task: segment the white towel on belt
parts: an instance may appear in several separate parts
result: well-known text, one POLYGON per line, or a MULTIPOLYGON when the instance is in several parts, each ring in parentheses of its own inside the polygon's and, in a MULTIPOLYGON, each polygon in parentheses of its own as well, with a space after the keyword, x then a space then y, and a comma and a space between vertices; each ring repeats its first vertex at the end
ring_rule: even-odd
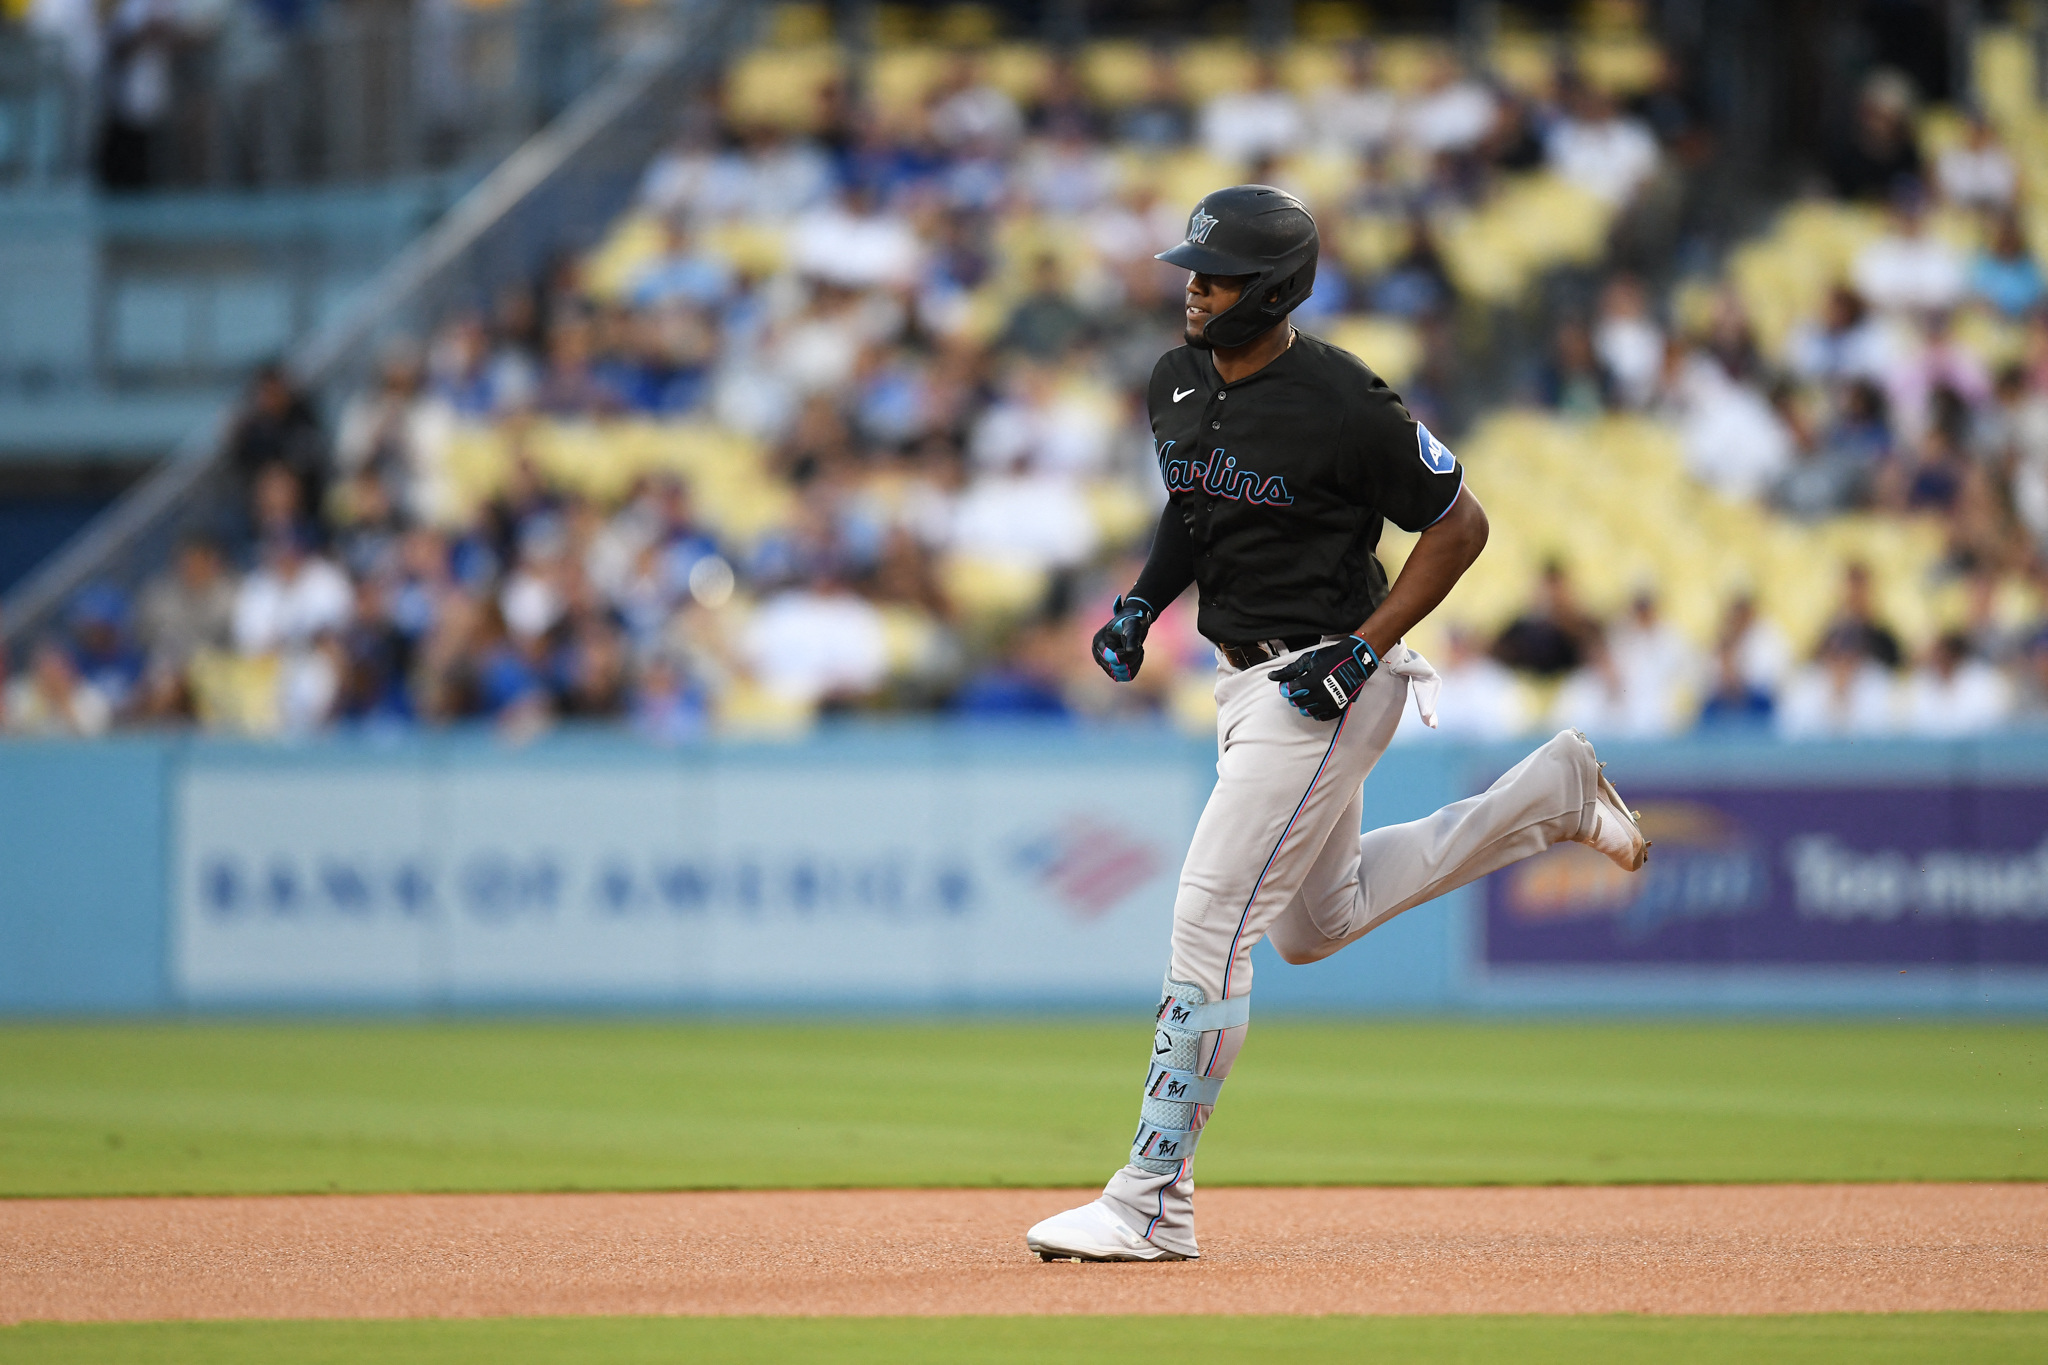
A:
POLYGON ((1394 652, 1398 657, 1385 661, 1385 665, 1393 674, 1410 679, 1411 691, 1418 714, 1426 726, 1437 729, 1437 705, 1441 689, 1441 678, 1431 664, 1418 652, 1402 643, 1394 652))

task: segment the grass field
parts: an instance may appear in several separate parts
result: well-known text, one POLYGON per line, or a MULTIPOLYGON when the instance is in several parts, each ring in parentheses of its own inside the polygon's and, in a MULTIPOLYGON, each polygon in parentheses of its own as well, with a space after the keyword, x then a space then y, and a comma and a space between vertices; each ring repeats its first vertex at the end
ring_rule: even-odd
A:
POLYGON ((686 1319, 611 1318, 360 1322, 260 1322, 0 1327, 0 1365, 74 1365, 118 1360, 126 1365, 350 1365, 368 1359, 383 1365, 464 1365, 514 1361, 529 1365, 648 1365, 678 1361, 709 1365, 825 1359, 857 1365, 906 1365, 961 1361, 1029 1365, 1125 1362, 1196 1341, 1205 1363, 1369 1359, 1377 1365, 1599 1365, 1655 1359, 1662 1365, 1732 1361, 1798 1365, 1963 1365, 2040 1361, 2048 1356, 2048 1314, 1908 1314, 1747 1317, 1274 1318, 686 1319))
MULTIPOLYGON (((1122 1160, 1144 1064, 1146 1023, 755 1024, 598 1021, 0 1025, 0 1196, 230 1192, 1096 1184, 1122 1160)), ((1208 1184, 2048 1179, 2048 1029, 2037 1024, 1270 1022, 1257 1024, 1201 1151, 1208 1184)))

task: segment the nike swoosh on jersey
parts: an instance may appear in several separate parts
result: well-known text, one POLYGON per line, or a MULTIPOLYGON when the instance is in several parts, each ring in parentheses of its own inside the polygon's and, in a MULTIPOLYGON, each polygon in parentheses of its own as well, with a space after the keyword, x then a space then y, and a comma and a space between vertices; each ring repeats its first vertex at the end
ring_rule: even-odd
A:
POLYGON ((1176 389, 1173 395, 1173 400, 1176 404, 1181 401, 1186 397, 1196 391, 1193 387, 1185 390, 1176 389))

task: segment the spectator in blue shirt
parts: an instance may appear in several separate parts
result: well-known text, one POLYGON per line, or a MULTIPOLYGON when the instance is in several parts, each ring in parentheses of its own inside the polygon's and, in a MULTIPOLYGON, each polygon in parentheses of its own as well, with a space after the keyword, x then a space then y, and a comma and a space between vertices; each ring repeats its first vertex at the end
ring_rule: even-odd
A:
POLYGON ((1990 247, 1977 255, 1970 266, 1968 287, 1972 295, 1985 301, 2006 318, 2020 318, 2036 307, 2043 298, 2044 284, 2041 272, 2029 253, 2017 219, 2009 213, 2001 217, 1990 247))

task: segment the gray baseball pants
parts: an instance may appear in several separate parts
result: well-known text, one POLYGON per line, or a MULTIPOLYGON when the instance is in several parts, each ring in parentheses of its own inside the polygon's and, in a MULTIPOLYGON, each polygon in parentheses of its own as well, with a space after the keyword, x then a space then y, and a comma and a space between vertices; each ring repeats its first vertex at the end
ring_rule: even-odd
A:
MULTIPOLYGON (((1558 734, 1482 792, 1415 821, 1361 833, 1364 780, 1389 744, 1407 703, 1409 681, 1385 670, 1375 673, 1337 722, 1316 722, 1289 707, 1269 677, 1290 655, 1244 671, 1219 662, 1219 775, 1187 854, 1176 895, 1169 980, 1197 985, 1210 1002, 1242 996, 1252 988, 1251 948, 1265 936, 1290 964, 1321 960, 1408 909, 1593 827, 1598 770, 1590 743, 1573 731, 1558 734)), ((1103 1197, 1132 1228, 1169 1251, 1194 1255, 1191 1158, 1167 1175, 1128 1164, 1110 1180, 1103 1197)), ((1249 1025, 1203 1034, 1199 1075, 1227 1077, 1249 1025)), ((1199 1106, 1193 1128, 1206 1123, 1213 1106, 1199 1106)))

